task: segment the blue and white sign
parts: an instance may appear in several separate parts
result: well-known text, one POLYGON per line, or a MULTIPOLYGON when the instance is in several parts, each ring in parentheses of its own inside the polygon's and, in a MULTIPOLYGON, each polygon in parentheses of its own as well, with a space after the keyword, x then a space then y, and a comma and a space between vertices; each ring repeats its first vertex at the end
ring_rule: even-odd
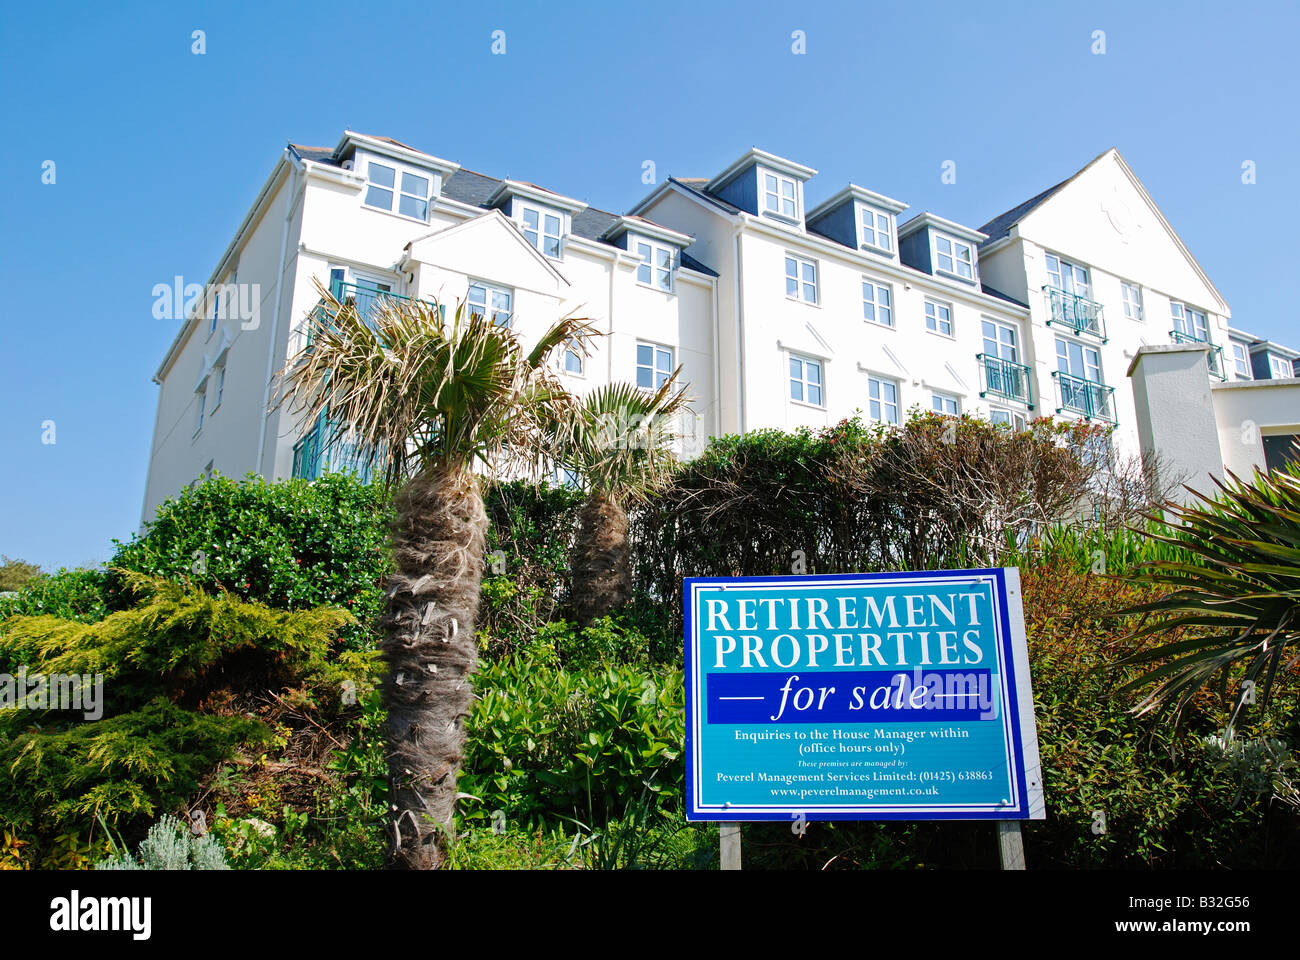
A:
POLYGON ((689 820, 990 819, 1042 819, 1045 814, 1018 572, 1016 568, 886 574, 686 579, 684 589, 686 686, 687 815, 689 820))

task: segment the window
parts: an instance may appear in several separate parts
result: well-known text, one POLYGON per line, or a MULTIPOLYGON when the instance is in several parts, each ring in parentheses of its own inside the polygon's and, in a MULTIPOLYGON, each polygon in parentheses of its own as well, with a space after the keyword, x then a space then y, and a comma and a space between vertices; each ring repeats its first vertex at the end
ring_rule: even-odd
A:
POLYGON ((1268 357, 1271 379, 1285 379, 1295 377, 1294 366, 1292 361, 1278 355, 1270 353, 1268 357))
POLYGON ((925 303, 926 326, 927 330, 951 337, 952 333, 952 324, 951 309, 948 305, 927 299, 925 303))
POLYGON ((1046 254, 1046 260, 1049 282, 1055 288, 1074 295, 1086 298, 1088 293, 1088 277, 1086 269, 1063 260, 1052 254, 1046 254))
POLYGON ((637 270, 637 279, 639 283, 652 286, 669 293, 673 292, 674 274, 678 260, 676 249, 651 242, 637 237, 633 242, 633 248, 642 261, 637 270))
POLYGON ((1026 429, 1026 420, 1023 414, 1000 408, 992 407, 990 411, 990 422, 994 424, 1004 424, 1018 431, 1026 429))
POLYGON ((817 280, 817 266, 815 262, 787 254, 785 258, 786 282, 787 296, 814 305, 818 303, 817 280))
POLYGON ((1124 312, 1126 318, 1138 321, 1143 320, 1141 291, 1138 286, 1127 282, 1121 282, 1124 312))
POLYGON ((562 218, 557 214, 537 207, 521 206, 522 232, 531 245, 548 257, 559 259, 562 224, 562 218))
POLYGON ((1238 377, 1244 379, 1253 379, 1246 345, 1236 341, 1231 342, 1232 355, 1235 371, 1238 377))
POLYGON ((1101 383, 1099 354, 1096 349, 1057 337, 1056 344, 1059 371, 1073 377, 1085 379, 1094 383, 1101 383))
POLYGON ((792 355, 789 359, 789 371, 790 399, 816 406, 823 406, 823 384, 822 365, 820 361, 792 355))
POLYGON ((861 216, 862 244, 885 250, 892 250, 892 224, 890 216, 864 204, 861 208, 861 216))
POLYGON ((985 355, 1018 364, 1018 340, 1017 331, 1014 327, 987 319, 982 319, 983 351, 985 355))
POLYGON ((217 327, 219 310, 220 294, 213 294, 211 310, 211 314, 208 331, 209 339, 215 331, 217 327))
POLYGON ((942 236, 935 235, 938 270, 970 280, 974 280, 974 269, 973 250, 971 245, 942 236))
POLYGON ((1209 341, 1207 316, 1204 312, 1196 310, 1177 301, 1171 301, 1171 311, 1175 332, 1204 343, 1209 341))
POLYGON ((579 375, 584 374, 584 355, 579 347, 574 342, 567 342, 565 346, 562 359, 562 369, 567 373, 579 375))
POLYGON ((580 486, 578 475, 574 470, 562 467, 556 467, 554 474, 555 483, 559 486, 570 488, 576 488, 580 486))
POLYGON ((364 202, 370 206, 390 212, 394 211, 394 198, 397 198, 397 212, 404 216, 423 221, 427 220, 430 178, 401 170, 399 190, 398 171, 395 167, 371 161, 367 161, 367 190, 364 202))
POLYGON ((197 389, 198 401, 196 418, 193 435, 197 436, 203 427, 206 411, 207 384, 205 380, 198 391, 197 389))
POLYGON ((790 219, 797 219, 797 190, 796 183, 793 179, 768 172, 763 172, 763 181, 764 211, 774 213, 790 219))
POLYGON ((950 395, 934 392, 932 395, 932 410, 937 413, 949 416, 958 416, 960 407, 958 398, 950 395))
POLYGON ((870 419, 895 425, 899 424, 898 407, 898 384, 894 381, 872 376, 868 378, 869 410, 870 419))
POLYGON ((657 390, 670 378, 674 367, 674 352, 672 348, 638 341, 636 361, 636 382, 638 387, 657 390))
POLYGON ((888 285, 877 284, 870 280, 863 278, 862 285, 864 319, 883 326, 892 327, 892 300, 891 289, 888 285))
POLYGON ((477 281, 470 281, 467 299, 469 313, 490 317, 491 321, 498 325, 508 327, 511 323, 512 292, 508 290, 477 281))

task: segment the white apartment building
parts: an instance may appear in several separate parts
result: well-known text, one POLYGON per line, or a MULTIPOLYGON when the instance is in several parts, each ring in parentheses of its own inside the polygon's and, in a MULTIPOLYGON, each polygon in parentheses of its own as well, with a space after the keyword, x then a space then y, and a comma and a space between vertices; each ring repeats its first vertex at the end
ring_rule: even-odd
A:
POLYGON ((1037 416, 1081 418, 1113 426, 1112 447, 1121 456, 1158 451, 1190 476, 1279 464, 1300 427, 1300 381, 1294 377, 1297 352, 1229 327, 1229 307, 1119 154, 1111 149, 1069 178, 975 230, 928 212, 904 218, 908 204, 854 184, 822 191, 829 199, 805 203, 817 170, 754 148, 711 179, 669 177, 623 216, 525 182, 494 179, 388 139, 347 132, 335 148, 287 147, 154 376, 161 387, 144 514, 204 472, 308 477, 347 462, 341 452, 320 450, 320 425, 295 423, 284 411, 268 411, 272 376, 303 343, 304 319, 317 302, 314 278, 365 306, 381 295, 465 301, 531 333, 576 310, 605 334, 586 358, 569 352, 555 360, 577 393, 620 379, 654 387, 679 363, 693 398, 695 439, 762 428, 822 427, 858 413, 872 420, 901 424, 913 408, 986 417, 1015 427, 1037 416), (230 298, 259 303, 260 318, 230 317, 230 298))
POLYGON ((319 300, 313 279, 368 308, 380 295, 462 302, 519 328, 526 341, 569 313, 589 318, 600 333, 586 356, 572 350, 556 357, 557 366, 578 395, 619 379, 656 387, 680 364, 691 391, 696 430, 704 437, 718 433, 719 412, 714 384, 716 274, 681 251, 692 238, 644 218, 611 214, 529 183, 487 177, 392 140, 346 132, 335 148, 287 145, 207 284, 196 299, 154 377, 160 388, 143 515, 150 520, 158 504, 204 474, 314 477, 323 469, 349 465, 345 451, 321 450, 321 424, 299 422, 274 404, 272 378, 305 343, 306 319, 319 300))

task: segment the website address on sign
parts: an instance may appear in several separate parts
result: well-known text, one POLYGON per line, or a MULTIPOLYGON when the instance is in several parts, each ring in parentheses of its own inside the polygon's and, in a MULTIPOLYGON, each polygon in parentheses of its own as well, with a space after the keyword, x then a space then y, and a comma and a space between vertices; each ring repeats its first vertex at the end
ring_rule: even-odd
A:
POLYGON ((901 788, 859 789, 832 787, 807 790, 772 790, 773 797, 796 797, 802 801, 810 796, 823 797, 828 796, 862 798, 870 800, 880 797, 926 797, 937 796, 940 791, 936 786, 924 788, 901 788))

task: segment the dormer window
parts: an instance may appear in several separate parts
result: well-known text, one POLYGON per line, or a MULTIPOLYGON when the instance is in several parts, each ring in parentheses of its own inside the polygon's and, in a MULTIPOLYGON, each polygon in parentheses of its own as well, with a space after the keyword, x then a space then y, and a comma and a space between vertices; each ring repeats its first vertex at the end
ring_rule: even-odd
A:
POLYGON ((431 178, 399 169, 393 166, 369 160, 366 165, 367 187, 365 199, 366 205, 382 210, 399 214, 423 222, 427 220, 431 178))
POLYGON ((861 205, 860 212, 861 245, 872 247, 891 252, 893 248, 893 218, 889 215, 870 206, 861 205))
POLYGON ((937 270, 967 280, 974 281, 974 254, 972 245, 941 235, 935 235, 935 241, 937 270))
POLYGON ((787 219, 794 220, 798 218, 798 206, 797 202, 798 190, 796 180, 768 171, 763 171, 763 212, 776 214, 787 219))
POLYGON ((562 218, 558 213, 535 206, 520 204, 520 222, 522 231, 526 240, 547 257, 559 259, 563 223, 562 218))
POLYGON ((664 292, 672 293, 674 288, 674 277, 678 261, 678 252, 675 248, 653 241, 646 237, 632 236, 629 240, 629 248, 642 260, 637 269, 637 281, 642 284, 654 287, 664 292))

